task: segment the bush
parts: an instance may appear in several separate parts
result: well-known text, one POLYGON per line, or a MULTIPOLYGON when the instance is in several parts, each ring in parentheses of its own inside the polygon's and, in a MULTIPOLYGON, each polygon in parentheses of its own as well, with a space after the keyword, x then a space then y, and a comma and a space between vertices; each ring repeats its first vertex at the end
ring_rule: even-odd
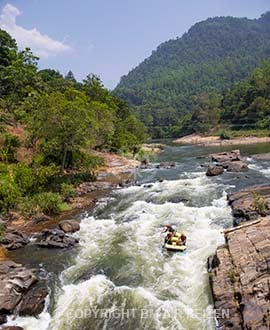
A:
POLYGON ((224 130, 225 131, 221 131, 220 135, 220 139, 223 140, 230 140, 231 138, 231 136, 229 132, 224 130))
POLYGON ((30 167, 23 163, 19 163, 13 166, 12 165, 11 171, 13 179, 15 183, 19 189, 22 194, 25 194, 32 191, 33 186, 35 181, 35 176, 34 178, 32 170, 30 167))
POLYGON ((20 143, 18 137, 14 136, 11 134, 7 132, 4 132, 0 137, 0 146, 1 144, 0 153, 0 159, 5 162, 11 161, 11 162, 15 161, 15 152, 18 147, 19 147, 20 143))
POLYGON ((19 205, 19 209, 24 215, 29 216, 39 213, 43 213, 48 215, 52 215, 59 214, 63 208, 63 203, 60 194, 56 193, 48 192, 44 192, 31 196, 30 198, 29 196, 21 199, 19 205))
POLYGON ((104 159, 101 157, 89 154, 85 152, 77 151, 78 152, 73 152, 72 157, 73 161, 72 163, 72 167, 78 170, 89 170, 94 169, 100 166, 104 165, 104 159))
POLYGON ((4 179, 0 180, 0 212, 2 213, 6 213, 8 212, 10 208, 12 208, 16 205, 18 200, 20 196, 20 193, 18 188, 14 182, 8 177, 4 179))
POLYGON ((65 183, 62 183, 61 186, 61 190, 60 190, 62 197, 64 201, 69 201, 70 199, 75 197, 77 193, 76 192, 76 191, 73 185, 65 183))
POLYGON ((4 224, 1 224, 0 222, 0 244, 3 239, 5 234, 5 228, 4 224))
POLYGON ((35 178, 35 188, 34 186, 35 191, 39 191, 43 189, 49 185, 55 178, 55 177, 59 172, 59 167, 54 164, 49 164, 51 165, 43 166, 34 166, 33 169, 33 174, 35 178))
POLYGON ((253 192, 253 196, 254 200, 255 208, 259 214, 263 215, 264 217, 267 213, 267 211, 268 209, 266 201, 263 196, 262 196, 256 192, 253 192))

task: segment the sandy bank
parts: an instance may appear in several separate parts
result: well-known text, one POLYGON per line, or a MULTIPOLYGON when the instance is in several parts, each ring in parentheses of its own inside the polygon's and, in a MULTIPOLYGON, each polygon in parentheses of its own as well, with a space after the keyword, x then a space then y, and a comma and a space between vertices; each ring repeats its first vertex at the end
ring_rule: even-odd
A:
POLYGON ((202 136, 198 134, 192 134, 175 140, 172 142, 179 144, 190 144, 207 146, 219 146, 240 145, 245 145, 252 144, 265 143, 270 142, 270 137, 257 137, 253 136, 247 137, 235 138, 228 140, 222 140, 217 136, 202 136))

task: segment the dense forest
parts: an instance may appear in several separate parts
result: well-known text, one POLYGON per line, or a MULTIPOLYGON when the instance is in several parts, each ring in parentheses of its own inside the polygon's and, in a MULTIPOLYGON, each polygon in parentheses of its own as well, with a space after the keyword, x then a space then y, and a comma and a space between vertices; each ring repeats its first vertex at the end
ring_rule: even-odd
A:
POLYGON ((99 77, 93 74, 89 74, 82 83, 76 81, 71 71, 64 77, 58 72, 52 69, 38 70, 38 58, 34 56, 29 48, 19 52, 15 40, 6 32, 0 29, 0 213, 7 213, 11 208, 30 215, 37 212, 52 213, 58 213, 65 205, 63 201, 74 194, 74 186, 80 182, 95 179, 92 170, 97 166, 102 163, 102 159, 90 152, 95 149, 123 153, 136 153, 145 137, 145 127, 130 111, 126 102, 111 94, 103 85, 99 77))
POLYGON ((224 93, 220 94, 213 92, 201 94, 197 97, 197 103, 190 112, 182 117, 180 131, 185 134, 189 134, 195 132, 200 133, 219 132, 222 138, 228 139, 234 135, 253 134, 270 134, 270 61, 265 60, 259 67, 255 69, 249 78, 243 81, 235 83, 231 88, 227 89, 224 93))
MULTIPOLYGON (((122 77, 120 82, 115 90, 115 94, 125 99, 132 105, 133 109, 150 130, 152 137, 178 136, 186 133, 186 121, 190 117, 191 111, 195 112, 203 103, 208 102, 218 105, 220 96, 236 82, 246 80, 255 68, 259 66, 262 60, 270 58, 270 11, 258 19, 254 19, 226 17, 210 18, 205 21, 195 24, 189 31, 180 38, 162 43, 154 53, 126 76, 122 77)), ((247 125, 244 121, 237 121, 239 130, 242 124, 247 125)), ((227 118, 232 121, 227 110, 227 118)), ((215 113, 210 114, 215 117, 215 113)))

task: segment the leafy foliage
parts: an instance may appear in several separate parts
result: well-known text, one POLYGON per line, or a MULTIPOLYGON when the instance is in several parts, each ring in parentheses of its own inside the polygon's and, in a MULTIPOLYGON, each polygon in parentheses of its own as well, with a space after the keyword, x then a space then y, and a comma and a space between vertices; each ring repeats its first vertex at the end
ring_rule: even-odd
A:
POLYGON ((63 200, 67 200, 75 194, 74 185, 86 180, 95 180, 93 169, 103 163, 100 158, 92 154, 93 149, 105 150, 118 152, 127 151, 132 151, 143 142, 146 136, 144 127, 131 112, 127 104, 114 95, 104 87, 100 78, 93 74, 89 74, 83 82, 77 82, 71 70, 64 78, 58 71, 50 69, 38 70, 38 59, 28 48, 22 51, 18 50, 15 40, 11 38, 7 32, 0 30, 0 187, 0 212, 4 213, 13 208, 18 208, 26 213, 43 212, 49 214, 54 214, 59 212, 63 206, 63 200))

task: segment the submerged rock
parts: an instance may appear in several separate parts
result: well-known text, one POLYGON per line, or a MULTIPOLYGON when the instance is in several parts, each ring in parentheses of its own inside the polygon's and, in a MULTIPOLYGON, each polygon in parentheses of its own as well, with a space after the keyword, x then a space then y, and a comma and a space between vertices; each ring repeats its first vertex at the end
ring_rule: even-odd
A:
POLYGON ((229 195, 228 196, 228 200, 229 204, 232 208, 233 216, 235 217, 234 224, 237 225, 244 221, 257 219, 258 217, 263 216, 270 215, 270 185, 260 185, 258 186, 254 186, 229 195))
POLYGON ((23 233, 16 230, 8 230, 5 235, 4 239, 1 242, 4 247, 8 250, 15 250, 20 248, 26 245, 30 242, 27 236, 23 233))
POLYGON ((250 156, 254 159, 259 160, 263 160, 267 161, 270 160, 270 153, 266 153, 262 154, 259 154, 250 156))
POLYGON ((176 166, 176 163, 173 161, 169 162, 162 162, 156 166, 158 167, 156 168, 163 168, 168 169, 172 168, 176 166))
POLYGON ((58 226, 59 226, 60 230, 64 231, 66 233, 73 233, 80 230, 80 225, 78 221, 74 220, 63 220, 65 221, 61 221, 58 226))
POLYGON ((216 176, 220 175, 224 172, 224 168, 221 166, 215 166, 213 167, 208 167, 206 174, 206 176, 216 176))
POLYGON ((36 244, 41 247, 52 248, 69 248, 75 246, 79 241, 78 239, 68 235, 63 231, 59 229, 44 229, 37 237, 36 244))
POLYGON ((218 320, 220 328, 225 329, 252 329, 269 330, 270 316, 269 310, 270 302, 270 274, 269 270, 270 264, 270 218, 264 218, 241 226, 233 229, 225 230, 226 245, 219 247, 216 252, 215 259, 215 263, 211 262, 210 272, 211 270, 210 280, 214 301, 214 305, 217 312, 218 320))

